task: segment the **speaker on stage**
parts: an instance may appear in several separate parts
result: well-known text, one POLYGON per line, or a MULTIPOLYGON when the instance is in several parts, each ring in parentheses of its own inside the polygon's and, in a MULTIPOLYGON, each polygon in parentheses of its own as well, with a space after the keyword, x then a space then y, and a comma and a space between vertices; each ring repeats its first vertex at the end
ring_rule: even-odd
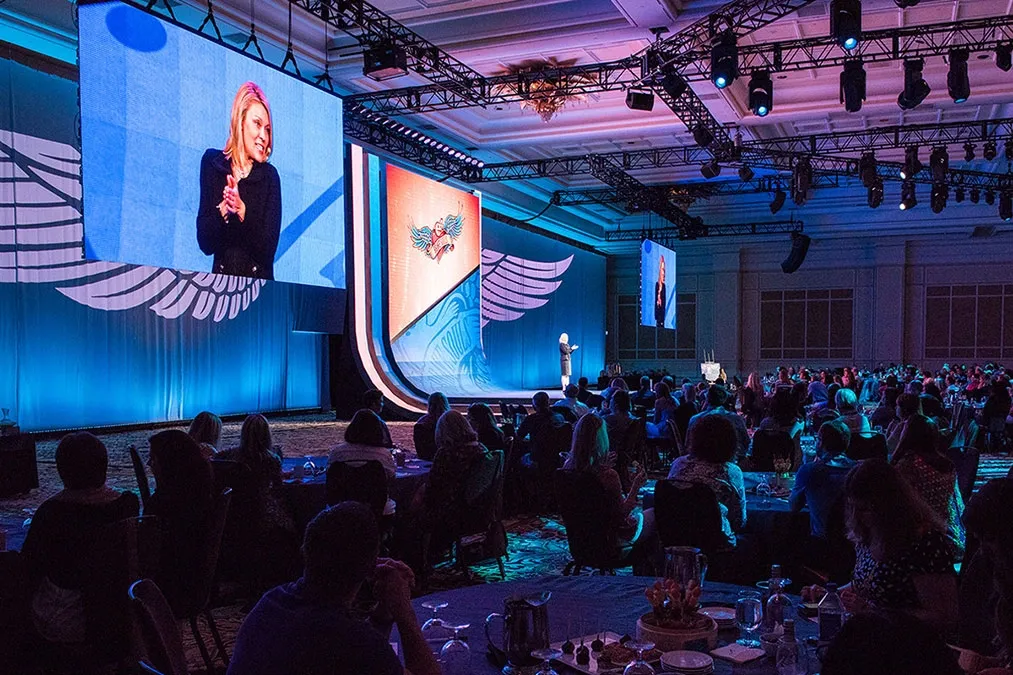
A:
POLYGON ((796 232, 792 234, 792 247, 786 259, 782 262, 781 266, 784 273, 791 274, 800 268, 804 261, 811 241, 810 237, 801 233, 796 232))

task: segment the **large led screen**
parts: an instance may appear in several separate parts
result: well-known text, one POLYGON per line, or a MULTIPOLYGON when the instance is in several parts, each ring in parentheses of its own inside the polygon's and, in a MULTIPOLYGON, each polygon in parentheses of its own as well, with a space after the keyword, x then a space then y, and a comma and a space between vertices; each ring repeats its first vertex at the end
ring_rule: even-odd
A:
POLYGON ((641 246, 641 325, 670 329, 676 329, 676 253, 670 249, 646 239, 641 246))
POLYGON ((197 34, 172 25, 139 9, 115 1, 80 6, 80 81, 85 255, 90 259, 204 271, 339 288, 345 288, 342 114, 341 99, 197 34))

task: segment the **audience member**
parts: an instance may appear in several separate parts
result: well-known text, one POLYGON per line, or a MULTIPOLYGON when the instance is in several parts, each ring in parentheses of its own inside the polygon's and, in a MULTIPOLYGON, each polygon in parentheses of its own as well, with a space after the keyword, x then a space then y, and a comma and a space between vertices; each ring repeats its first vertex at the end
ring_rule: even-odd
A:
POLYGON ((672 397, 670 388, 668 384, 664 382, 658 382, 655 386, 655 390, 654 409, 655 413, 653 423, 660 424, 664 421, 670 419, 678 406, 674 398, 672 397))
POLYGON ((424 518, 429 528, 453 521, 455 515, 460 514, 464 506, 463 485, 475 462, 486 450, 479 441, 476 433, 462 414, 451 410, 443 414, 437 423, 436 440, 437 449, 424 493, 424 518))
POLYGON ((718 385, 711 385, 707 390, 706 409, 702 412, 695 415, 691 418, 688 427, 688 431, 692 431, 694 425, 707 416, 718 415, 726 418, 732 423, 737 439, 734 456, 737 461, 745 458, 750 441, 744 420, 740 416, 724 407, 727 396, 726 390, 718 385))
POLYGON ((304 572, 299 580, 275 588, 264 595, 240 626, 227 675, 401 675, 439 675, 440 668, 421 632, 410 598, 415 577, 401 562, 377 557, 380 541, 378 524, 367 506, 346 501, 320 512, 307 527, 303 544, 304 572), (361 617, 354 604, 362 586, 370 581, 377 606, 369 620, 361 617), (389 616, 397 627, 405 662, 404 669, 389 645, 389 632, 376 625, 389 616))
POLYGON ((746 420, 747 426, 751 428, 757 426, 764 416, 763 405, 765 399, 764 388, 757 371, 753 371, 749 375, 745 386, 739 389, 738 393, 741 403, 740 409, 746 420))
POLYGON ((843 386, 835 395, 836 408, 841 415, 841 418, 849 428, 853 434, 867 433, 872 430, 868 419, 859 408, 856 393, 851 389, 843 386))
POLYGON ((435 437, 437 424, 442 415, 451 409, 447 396, 440 392, 434 392, 429 396, 427 414, 423 415, 415 424, 413 430, 414 447, 418 458, 425 460, 433 460, 437 450, 435 437))
POLYGON ((845 623, 827 649, 821 661, 821 675, 964 675, 953 652, 934 628, 917 619, 900 612, 866 612, 855 615, 845 623))
POLYGON ((577 400, 590 407, 589 401, 594 395, 589 388, 589 382, 587 377, 582 376, 578 380, 577 384, 578 388, 577 400))
POLYGON ((245 419, 240 431, 240 445, 218 454, 218 458, 237 461, 248 467, 261 491, 265 493, 282 483, 281 456, 274 450, 269 423, 263 415, 251 414, 245 419))
POLYGON ((469 406, 467 413, 468 421, 476 432, 480 443, 487 449, 491 451, 497 450, 506 451, 507 447, 507 439, 502 430, 496 422, 492 409, 486 403, 474 403, 469 406))
POLYGON ((746 521, 746 497, 742 471, 733 461, 737 445, 737 433, 727 414, 708 414, 698 418, 690 425, 687 440, 687 454, 675 459, 667 478, 706 485, 714 491, 720 507, 722 519, 722 530, 730 547, 734 547, 737 542, 736 533, 742 531, 746 521))
MULTIPOLYGON (((572 413, 573 419, 568 421, 574 422, 581 417, 591 411, 586 405, 577 400, 577 395, 579 391, 577 385, 569 384, 564 391, 564 398, 554 404, 554 408, 567 410, 572 413)), ((561 411, 559 412, 566 418, 566 414, 561 411)))
POLYGON ((391 448, 394 445, 388 427, 382 417, 384 402, 384 398, 381 392, 376 389, 369 389, 363 395, 363 408, 374 413, 380 421, 384 436, 383 447, 391 448))
POLYGON ((205 459, 211 459, 217 453, 221 438, 222 430, 222 420, 216 415, 207 411, 203 411, 194 418, 187 432, 199 445, 201 452, 205 459))
POLYGON ((530 438, 532 445, 536 445, 544 432, 562 426, 564 419, 551 409, 549 395, 545 392, 537 392, 532 398, 532 404, 534 412, 524 417, 517 431, 516 440, 522 441, 530 438))
POLYGON ((617 392, 613 399, 611 412, 603 417, 606 427, 610 448, 617 452, 623 447, 625 437, 628 430, 637 418, 631 414, 631 404, 629 392, 617 392))
MULTIPOLYGON (((358 467, 369 461, 378 462, 383 468, 389 485, 395 478, 397 467, 390 449, 386 444, 387 436, 383 422, 371 409, 361 409, 355 413, 344 433, 344 442, 331 447, 328 458, 328 465, 336 463, 346 463, 358 467)), ((384 516, 394 515, 396 503, 388 496, 383 512, 384 516)))
POLYGON ((695 387, 690 383, 686 383, 682 385, 682 398, 672 416, 679 433, 681 439, 685 440, 687 436, 689 424, 692 417, 698 413, 696 402, 697 396, 695 387))
POLYGON ((901 391, 895 387, 886 387, 883 391, 879 404, 872 414, 870 420, 870 424, 873 428, 888 429, 890 425, 897 417, 896 411, 897 401, 901 391))
POLYGON ((649 410, 654 407, 655 399, 655 395, 652 389, 651 380, 647 375, 640 377, 640 386, 637 392, 632 395, 631 400, 632 405, 640 407, 649 410))
POLYGON ((888 448, 891 453, 895 451, 899 442, 907 420, 913 416, 922 414, 922 410, 920 397, 909 393, 905 393, 898 396, 896 410, 897 417, 890 425, 886 432, 886 439, 888 448))
POLYGON ((848 474, 857 464, 847 456, 851 434, 850 430, 842 420, 833 420, 823 424, 818 431, 816 460, 802 465, 798 470, 789 501, 792 512, 798 512, 808 505, 811 533, 814 538, 826 540, 828 536, 828 527, 835 510, 842 509, 845 485, 848 474))

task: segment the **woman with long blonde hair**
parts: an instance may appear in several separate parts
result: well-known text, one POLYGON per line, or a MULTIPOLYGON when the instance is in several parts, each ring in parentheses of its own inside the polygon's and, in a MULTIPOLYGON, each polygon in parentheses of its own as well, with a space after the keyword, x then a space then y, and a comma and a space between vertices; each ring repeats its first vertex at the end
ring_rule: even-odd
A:
POLYGON ((228 136, 224 149, 208 149, 201 158, 199 211, 196 219, 198 244, 205 254, 214 256, 212 271, 216 273, 273 279, 273 267, 281 229, 281 199, 280 180, 277 170, 267 163, 273 149, 273 128, 269 104, 263 91, 254 82, 247 82, 240 86, 233 101, 228 136))

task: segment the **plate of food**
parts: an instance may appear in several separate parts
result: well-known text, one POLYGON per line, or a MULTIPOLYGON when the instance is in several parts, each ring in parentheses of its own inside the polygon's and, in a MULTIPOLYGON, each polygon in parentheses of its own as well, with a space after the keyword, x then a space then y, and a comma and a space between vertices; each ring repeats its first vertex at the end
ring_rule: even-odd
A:
MULTIPOLYGON (((637 657, 636 651, 625 646, 633 639, 628 635, 621 636, 615 632, 607 631, 606 632, 578 637, 563 642, 551 643, 551 647, 563 650, 564 654, 556 661, 576 671, 590 675, 622 675, 624 668, 637 657)), ((645 661, 655 666, 659 666, 662 652, 656 648, 644 653, 645 661)))

